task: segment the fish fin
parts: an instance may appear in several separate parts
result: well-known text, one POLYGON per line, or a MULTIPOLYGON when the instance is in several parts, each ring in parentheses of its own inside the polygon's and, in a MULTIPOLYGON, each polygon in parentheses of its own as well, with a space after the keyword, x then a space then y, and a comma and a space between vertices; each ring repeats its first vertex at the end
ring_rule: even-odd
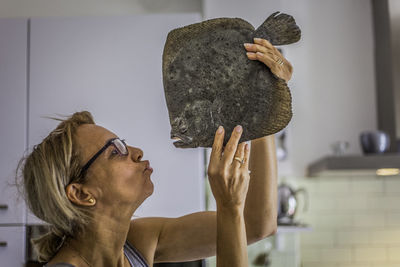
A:
POLYGON ((253 35, 253 37, 267 39, 271 44, 276 45, 282 45, 294 43, 300 40, 301 34, 301 29, 297 26, 293 17, 289 15, 279 12, 275 12, 268 17, 256 30, 253 35))

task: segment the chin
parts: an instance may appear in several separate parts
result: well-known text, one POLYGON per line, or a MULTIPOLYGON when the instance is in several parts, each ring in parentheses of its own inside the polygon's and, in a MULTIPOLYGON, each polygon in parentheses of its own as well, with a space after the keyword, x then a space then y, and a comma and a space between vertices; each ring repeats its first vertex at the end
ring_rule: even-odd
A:
POLYGON ((148 184, 147 182, 145 189, 144 188, 145 194, 145 199, 146 199, 153 194, 154 190, 154 185, 152 181, 150 179, 148 184))
POLYGON ((148 197, 152 195, 154 191, 154 185, 151 181, 151 187, 148 192, 149 192, 148 195, 148 197))

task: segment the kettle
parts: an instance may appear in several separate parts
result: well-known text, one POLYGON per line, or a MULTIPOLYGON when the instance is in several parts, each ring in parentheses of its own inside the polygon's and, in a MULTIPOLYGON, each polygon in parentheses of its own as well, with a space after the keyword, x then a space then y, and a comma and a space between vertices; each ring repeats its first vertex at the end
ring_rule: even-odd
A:
POLYGON ((283 225, 291 225, 296 224, 294 221, 294 217, 297 211, 298 207, 298 202, 297 195, 300 193, 304 194, 305 198, 305 203, 303 211, 306 211, 308 206, 308 196, 307 192, 304 188, 300 188, 296 190, 293 189, 288 185, 284 183, 281 183, 278 188, 278 224, 283 225))

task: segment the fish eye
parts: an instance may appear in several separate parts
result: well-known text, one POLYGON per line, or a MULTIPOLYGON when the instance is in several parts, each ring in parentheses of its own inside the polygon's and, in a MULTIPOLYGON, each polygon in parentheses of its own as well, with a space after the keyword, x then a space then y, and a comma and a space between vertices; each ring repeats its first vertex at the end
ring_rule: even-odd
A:
POLYGON ((184 124, 180 126, 179 129, 180 133, 182 133, 182 134, 187 132, 188 129, 187 125, 184 124))

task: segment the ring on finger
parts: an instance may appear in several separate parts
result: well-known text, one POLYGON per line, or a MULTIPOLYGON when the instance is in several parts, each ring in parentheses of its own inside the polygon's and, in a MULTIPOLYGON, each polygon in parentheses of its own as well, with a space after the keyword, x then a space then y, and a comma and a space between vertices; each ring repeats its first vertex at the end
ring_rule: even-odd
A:
POLYGON ((243 164, 244 163, 244 159, 242 159, 239 157, 234 157, 234 161, 235 160, 239 161, 240 164, 243 164))

